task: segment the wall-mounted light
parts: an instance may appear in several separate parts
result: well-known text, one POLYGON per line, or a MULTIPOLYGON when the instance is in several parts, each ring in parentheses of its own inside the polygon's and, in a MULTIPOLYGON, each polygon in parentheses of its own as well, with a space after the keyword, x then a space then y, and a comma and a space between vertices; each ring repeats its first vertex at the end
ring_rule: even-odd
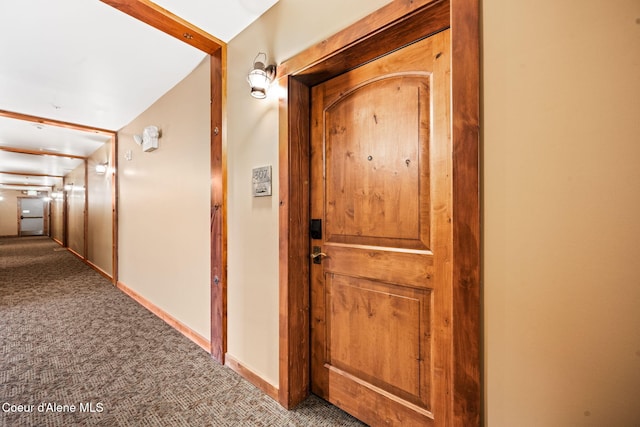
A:
POLYGON ((108 168, 108 163, 103 163, 101 164, 96 164, 95 169, 96 173, 99 175, 103 175, 107 172, 108 168))
POLYGON ((160 129, 156 126, 148 126, 144 128, 142 135, 137 134, 133 136, 135 142, 139 145, 141 145, 143 151, 148 152, 153 151, 158 148, 158 140, 160 136, 160 129))
POLYGON ((267 91, 276 74, 276 65, 265 65, 267 61, 267 58, 265 53, 260 52, 254 59, 253 66, 247 77, 251 90, 251 94, 254 98, 263 99, 267 97, 267 91))
POLYGON ((69 183, 64 185, 64 190, 68 192, 73 190, 74 183, 73 185, 73 183, 69 183))

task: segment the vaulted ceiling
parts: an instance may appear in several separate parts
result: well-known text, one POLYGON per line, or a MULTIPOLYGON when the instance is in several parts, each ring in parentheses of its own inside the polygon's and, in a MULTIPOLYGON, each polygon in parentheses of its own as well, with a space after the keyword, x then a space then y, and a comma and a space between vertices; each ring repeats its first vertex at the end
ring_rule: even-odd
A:
POLYGON ((81 164, 82 160, 110 139, 108 131, 117 131, 135 118, 191 72, 205 57, 207 53, 130 16, 120 10, 129 7, 151 7, 168 13, 198 31, 204 31, 225 44, 274 4, 278 0, 157 0, 154 4, 147 0, 21 0, 0 2, 0 191, 8 189, 49 189, 60 182, 62 177, 81 164), (59 126, 60 122, 82 126, 59 126), (94 128, 98 131, 87 131, 84 127, 94 128))

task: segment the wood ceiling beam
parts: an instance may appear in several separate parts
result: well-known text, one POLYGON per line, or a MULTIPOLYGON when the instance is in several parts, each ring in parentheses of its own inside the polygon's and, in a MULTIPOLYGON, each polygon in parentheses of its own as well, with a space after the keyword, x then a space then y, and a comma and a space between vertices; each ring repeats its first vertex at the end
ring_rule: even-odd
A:
POLYGON ((4 151, 16 153, 20 154, 37 155, 44 156, 44 155, 60 157, 64 157, 68 158, 85 160, 87 158, 83 156, 46 151, 32 150, 23 149, 12 147, 4 146, 0 146, 0 151, 4 151))
POLYGON ((4 117, 26 121, 36 123, 64 128, 103 135, 111 137, 117 133, 111 130, 96 128, 84 125, 51 119, 19 113, 4 110, 0 110, 0 117, 4 117))
POLYGON ((219 50, 225 43, 169 11, 150 1, 146 0, 101 0, 102 2, 111 6, 130 16, 151 26, 188 44, 210 55, 219 50))
POLYGON ((32 184, 13 183, 1 182, 0 182, 0 185, 10 187, 8 186, 15 187, 31 187, 46 188, 50 188, 55 187, 50 185, 32 184))
POLYGON ((60 175, 42 174, 28 172, 26 173, 11 171, 4 171, 0 170, 0 174, 5 174, 21 176, 30 177, 30 176, 37 177, 45 177, 57 179, 61 179, 65 177, 60 175))

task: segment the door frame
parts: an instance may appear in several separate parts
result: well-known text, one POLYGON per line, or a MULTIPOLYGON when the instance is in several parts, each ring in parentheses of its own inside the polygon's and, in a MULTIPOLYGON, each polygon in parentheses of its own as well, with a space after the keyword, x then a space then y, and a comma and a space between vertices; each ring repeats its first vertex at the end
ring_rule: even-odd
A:
POLYGON ((226 282, 227 242, 226 215, 226 186, 227 178, 226 145, 226 66, 227 44, 149 0, 130 0, 126 2, 119 0, 99 0, 138 20, 147 24, 209 55, 210 59, 210 94, 211 98, 210 123, 210 182, 210 246, 211 250, 210 287, 210 355, 220 363, 224 365, 227 346, 227 286, 226 282))
POLYGON ((18 236, 22 238, 22 217, 23 209, 22 204, 24 200, 40 200, 43 206, 43 214, 42 218, 43 226, 43 232, 42 236, 49 236, 49 202, 45 201, 40 197, 28 196, 17 196, 17 212, 18 232, 18 236))
POLYGON ((312 86, 368 61, 447 27, 451 27, 451 87, 452 157, 453 257, 452 290, 453 300, 451 325, 453 338, 452 348, 453 362, 450 388, 453 392, 446 405, 448 424, 458 426, 480 425, 481 391, 480 380, 480 234, 479 179, 479 120, 480 64, 479 0, 415 0, 411 1, 394 1, 342 31, 286 61, 278 67, 278 83, 283 94, 279 107, 279 181, 280 203, 279 228, 279 316, 279 404, 292 409, 309 395, 310 372, 309 289, 309 230, 310 90, 312 86))

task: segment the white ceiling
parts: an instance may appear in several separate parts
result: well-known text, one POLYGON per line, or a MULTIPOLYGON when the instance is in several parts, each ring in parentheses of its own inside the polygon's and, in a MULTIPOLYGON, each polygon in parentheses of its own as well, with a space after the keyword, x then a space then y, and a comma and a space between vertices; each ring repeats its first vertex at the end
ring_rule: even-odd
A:
MULTIPOLYGON (((125 126, 196 68, 206 54, 133 18, 97 0, 8 0, 0 2, 0 110, 13 112, 116 131, 125 126)), ((157 0, 157 4, 226 43, 274 4, 278 0, 157 0)), ((0 146, 87 156, 108 139, 99 135, 0 117, 0 146)), ((6 184, 31 182, 45 179, 29 174, 41 174, 64 175, 73 164, 63 158, 16 153, 0 150, 0 189, 15 188, 6 184), (24 173, 23 181, 16 173, 24 173)))

